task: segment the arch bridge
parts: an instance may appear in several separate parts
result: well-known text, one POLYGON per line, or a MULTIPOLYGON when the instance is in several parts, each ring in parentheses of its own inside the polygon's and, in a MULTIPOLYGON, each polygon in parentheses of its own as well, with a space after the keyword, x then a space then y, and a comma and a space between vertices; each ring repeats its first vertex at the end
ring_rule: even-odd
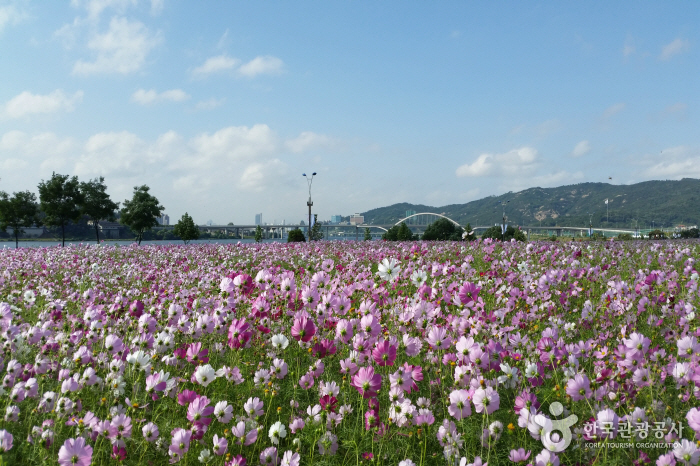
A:
POLYGON ((446 219, 452 223, 456 226, 461 227, 461 225, 457 222, 450 218, 444 215, 431 212, 426 212, 422 213, 419 213, 413 214, 402 219, 397 222, 396 222, 394 226, 397 226, 409 219, 417 216, 424 215, 430 215, 440 217, 446 219))

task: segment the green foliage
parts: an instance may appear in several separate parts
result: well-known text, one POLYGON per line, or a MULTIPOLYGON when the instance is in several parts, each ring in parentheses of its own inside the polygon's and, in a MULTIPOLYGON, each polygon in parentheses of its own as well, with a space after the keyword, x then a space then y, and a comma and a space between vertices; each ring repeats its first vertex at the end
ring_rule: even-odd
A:
POLYGON ((53 173, 51 179, 47 181, 43 181, 38 185, 40 202, 40 207, 45 215, 43 221, 46 226, 56 226, 61 228, 62 236, 62 245, 65 246, 65 227, 69 222, 73 222, 77 223, 81 216, 82 194, 80 190, 80 185, 76 176, 69 178, 69 176, 53 173))
POLYGON ((412 233, 410 229, 404 221, 399 225, 395 225, 382 235, 382 239, 389 241, 411 241, 417 239, 417 236, 412 233))
POLYGON ((462 241, 462 236, 464 230, 450 221, 444 218, 441 218, 428 226, 422 237, 423 240, 432 241, 445 241, 449 240, 456 241, 462 241))
POLYGON ((605 237, 602 232, 593 232, 590 238, 593 241, 601 241, 605 240, 605 237))
POLYGON ((155 197, 149 194, 150 188, 145 185, 138 187, 134 187, 133 199, 124 201, 124 206, 120 212, 121 216, 120 221, 123 224, 128 226, 136 235, 136 240, 140 246, 144 232, 158 225, 157 218, 163 215, 164 208, 155 197))
POLYGON ((96 237, 97 244, 99 241, 99 220, 105 220, 113 221, 116 218, 115 213, 119 206, 119 204, 112 201, 106 191, 106 187, 103 176, 87 182, 80 182, 80 189, 82 200, 79 206, 80 213, 92 221, 96 237))
POLYGON ((173 233, 181 239, 187 244, 192 240, 197 240, 200 236, 200 232, 198 228, 194 222, 191 216, 186 212, 177 223, 174 227, 173 233))
POLYGON ((321 227, 321 226, 317 221, 317 215, 314 215, 314 224, 309 233, 310 237, 309 240, 312 241, 319 241, 319 240, 323 239, 323 233, 321 227))
POLYGON ((622 233, 617 236, 618 241, 619 240, 628 241, 628 240, 632 240, 633 238, 632 234, 628 233, 622 233))
POLYGON ((649 231, 648 237, 649 239, 658 240, 662 240, 667 239, 667 235, 661 230, 657 229, 650 232, 649 231))
MULTIPOLYGON (((486 230, 482 235, 482 239, 490 238, 494 240, 498 240, 509 241, 512 239, 523 242, 527 241, 527 238, 524 232, 511 226, 506 227, 505 235, 502 235, 502 230, 501 226, 493 226, 486 230)), ((552 236, 551 240, 556 241, 556 236, 552 236)))
POLYGON ((388 241, 398 241, 398 232, 399 226, 395 225, 392 227, 384 233, 382 235, 382 239, 388 241))
POLYGON ((680 232, 680 238, 688 239, 693 238, 700 238, 700 230, 697 228, 692 228, 690 229, 684 230, 680 232))
POLYGON ((260 225, 257 225, 256 228, 254 238, 256 243, 260 243, 262 241, 263 237, 263 231, 260 225))
POLYGON ((365 228, 364 237, 364 241, 371 241, 372 239, 370 228, 365 228))
POLYGON ((299 228, 295 228, 289 232, 287 240, 288 243, 295 242, 305 242, 306 240, 304 234, 299 228))
POLYGON ((15 192, 11 198, 4 192, 0 192, 0 230, 5 232, 8 227, 12 228, 16 243, 16 249, 18 246, 19 235, 23 233, 23 227, 29 227, 35 224, 39 224, 39 210, 36 200, 36 196, 28 191, 22 192, 15 192))

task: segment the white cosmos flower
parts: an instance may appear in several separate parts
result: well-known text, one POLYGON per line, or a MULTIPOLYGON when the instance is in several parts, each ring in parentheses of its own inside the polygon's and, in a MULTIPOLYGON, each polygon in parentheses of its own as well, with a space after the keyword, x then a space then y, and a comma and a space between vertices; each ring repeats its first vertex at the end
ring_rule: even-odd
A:
POLYGON ((413 284, 417 287, 419 287, 424 283, 425 283, 427 279, 427 275, 425 271, 421 269, 417 269, 419 270, 414 270, 412 274, 411 275, 411 280, 413 284))
POLYGON ((126 360, 128 362, 134 365, 138 368, 147 372, 149 372, 151 367, 151 360, 148 354, 141 350, 128 354, 126 360))
POLYGON ((272 443, 276 445, 279 444, 279 440, 286 437, 287 433, 285 425, 278 421, 271 426, 269 432, 269 436, 272 443))
POLYGON ((198 367, 193 375, 199 384, 205 387, 209 385, 213 381, 217 378, 216 372, 210 364, 206 364, 198 367))
POLYGON ((278 349, 285 350, 289 343, 289 341, 285 335, 281 334, 277 334, 272 337, 271 341, 272 345, 275 349, 278 349))
POLYGON ((377 274, 384 280, 393 281, 397 278, 401 269, 399 266, 397 261, 393 258, 389 259, 385 258, 378 266, 378 270, 377 274))
POLYGON ((32 290, 26 290, 23 295, 25 301, 29 303, 33 303, 36 299, 36 295, 34 291, 32 290))

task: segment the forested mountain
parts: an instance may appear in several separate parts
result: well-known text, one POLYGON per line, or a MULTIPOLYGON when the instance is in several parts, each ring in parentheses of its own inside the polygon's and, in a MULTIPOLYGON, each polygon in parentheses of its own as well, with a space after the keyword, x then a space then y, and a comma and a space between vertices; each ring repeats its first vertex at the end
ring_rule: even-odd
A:
MULTIPOLYGON (((604 183, 583 183, 552 188, 531 188, 515 193, 511 192, 498 196, 493 196, 462 204, 455 204, 438 207, 401 203, 364 212, 365 224, 392 224, 405 217, 407 211, 441 213, 465 225, 468 221, 472 226, 500 224, 503 212, 502 202, 506 202, 505 213, 509 224, 536 226, 586 226, 589 222, 589 213, 593 214, 592 221, 594 227, 622 227, 633 228, 637 219, 639 228, 700 224, 700 180, 687 178, 679 181, 650 181, 629 185, 615 185, 604 183)), ((414 220, 423 223, 432 223, 435 217, 414 220)))

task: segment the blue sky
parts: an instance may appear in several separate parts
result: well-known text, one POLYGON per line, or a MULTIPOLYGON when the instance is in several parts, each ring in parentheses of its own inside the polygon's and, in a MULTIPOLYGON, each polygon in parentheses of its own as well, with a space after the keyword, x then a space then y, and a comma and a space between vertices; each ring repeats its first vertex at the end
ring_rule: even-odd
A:
POLYGON ((442 206, 537 186, 546 187, 592 181, 626 184, 653 179, 700 178, 700 59, 700 2, 257 2, 141 0, 0 1, 0 191, 36 190, 37 183, 55 173, 75 175, 84 180, 103 175, 114 200, 124 201, 136 185, 148 184, 174 221, 187 211, 199 222, 250 224, 259 211, 265 222, 297 222, 306 216, 307 185, 300 173, 317 171, 312 190, 315 211, 322 220, 401 202, 442 206))

